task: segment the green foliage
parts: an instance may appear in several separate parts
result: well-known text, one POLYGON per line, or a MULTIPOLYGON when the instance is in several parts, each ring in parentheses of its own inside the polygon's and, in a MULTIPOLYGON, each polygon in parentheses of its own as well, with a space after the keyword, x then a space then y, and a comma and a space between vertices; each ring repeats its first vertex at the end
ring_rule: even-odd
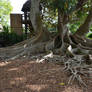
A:
POLYGON ((0 40, 4 41, 5 46, 12 45, 22 41, 26 39, 26 35, 24 34, 21 36, 20 36, 13 32, 10 32, 9 27, 8 26, 4 26, 3 30, 4 28, 4 31, 0 33, 0 40))
POLYGON ((71 32, 71 33, 75 33, 78 28, 80 24, 80 22, 76 22, 72 24, 68 24, 68 27, 71 32))
POLYGON ((12 7, 9 0, 0 0, 0 24, 5 25, 7 25, 9 20, 9 14, 11 13, 12 9, 12 7))
POLYGON ((57 22, 58 18, 57 20, 58 16, 57 18, 58 14, 56 10, 55 12, 54 9, 51 4, 52 4, 52 1, 54 0, 41 0, 41 1, 43 4, 43 20, 42 20, 44 24, 44 27, 45 25, 48 29, 49 30, 56 31, 52 29, 56 29, 57 25, 57 22))
POLYGON ((92 2, 90 1, 92 0, 88 0, 85 4, 84 6, 77 10, 78 6, 76 9, 76 6, 79 0, 42 0, 43 3, 44 1, 44 5, 45 7, 43 11, 44 11, 43 14, 44 15, 43 20, 44 24, 50 29, 52 28, 56 28, 57 27, 58 15, 58 11, 57 13, 58 9, 61 10, 62 14, 68 15, 69 17, 69 19, 68 26, 71 32, 73 33, 78 29, 81 24, 83 24, 84 21, 88 14, 88 12, 90 8, 92 2))
POLYGON ((91 39, 92 39, 92 32, 91 32, 87 34, 87 37, 91 39))
POLYGON ((50 3, 48 3, 49 7, 53 9, 55 12, 58 8, 59 9, 64 13, 69 14, 73 11, 74 11, 75 7, 76 9, 75 5, 77 2, 77 0, 49 0, 51 1, 46 0, 50 3))

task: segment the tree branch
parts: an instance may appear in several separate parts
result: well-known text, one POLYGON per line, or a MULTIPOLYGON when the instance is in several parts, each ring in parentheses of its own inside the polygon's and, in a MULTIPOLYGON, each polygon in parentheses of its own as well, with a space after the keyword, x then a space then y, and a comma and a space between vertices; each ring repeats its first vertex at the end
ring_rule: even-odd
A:
POLYGON ((89 32, 89 29, 92 23, 92 5, 89 12, 89 13, 85 21, 84 20, 84 24, 81 25, 77 31, 77 33, 76 31, 74 35, 85 36, 85 34, 89 32))
POLYGON ((76 5, 76 10, 78 10, 82 8, 88 0, 78 0, 78 3, 76 5))

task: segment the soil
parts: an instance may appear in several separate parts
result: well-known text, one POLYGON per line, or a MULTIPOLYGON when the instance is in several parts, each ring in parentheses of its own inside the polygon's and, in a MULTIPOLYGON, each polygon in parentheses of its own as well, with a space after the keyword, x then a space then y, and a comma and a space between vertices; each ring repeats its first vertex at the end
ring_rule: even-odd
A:
POLYGON ((64 66, 63 65, 59 65, 51 62, 38 63, 32 60, 24 59, 15 59, 17 60, 6 62, 0 62, 0 92, 92 92, 92 79, 85 78, 83 79, 86 83, 88 87, 86 88, 83 86, 79 86, 79 84, 75 81, 70 85, 67 84, 69 79, 69 75, 63 70, 64 66))

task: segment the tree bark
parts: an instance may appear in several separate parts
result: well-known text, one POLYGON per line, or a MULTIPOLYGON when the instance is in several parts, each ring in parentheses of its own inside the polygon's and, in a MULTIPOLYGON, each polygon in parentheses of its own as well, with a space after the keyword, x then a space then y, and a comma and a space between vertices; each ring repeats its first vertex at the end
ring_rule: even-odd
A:
POLYGON ((50 34, 46 28, 43 28, 42 20, 40 14, 39 3, 40 5, 40 0, 31 0, 31 6, 30 13, 30 17, 33 27, 34 30, 36 34, 36 39, 34 39, 33 43, 43 42, 46 41, 50 40, 50 34))
MULTIPOLYGON (((38 21, 37 17, 41 18, 40 17, 40 13, 39 6, 40 0, 31 0, 30 15, 30 18, 35 32, 37 33, 38 30, 39 32, 37 22, 38 21)), ((39 18, 40 22, 42 21, 40 20, 39 18)), ((41 24, 40 25, 41 27, 41 24)))
MULTIPOLYGON (((60 38, 59 36, 60 41, 59 39, 58 42, 54 41, 54 45, 57 47, 59 47, 56 45, 62 45, 58 48, 59 49, 55 48, 57 50, 54 50, 55 55, 56 54, 65 55, 68 47, 68 45, 65 41, 66 38, 64 37, 67 36, 67 30, 68 32, 66 25, 67 24, 65 19, 64 21, 65 16, 59 8, 58 10, 58 31, 60 38), (56 44, 55 45, 55 43, 56 43, 56 44)), ((54 39, 57 40, 58 38, 54 39)), ((57 35, 57 37, 58 37, 58 36, 57 35)))

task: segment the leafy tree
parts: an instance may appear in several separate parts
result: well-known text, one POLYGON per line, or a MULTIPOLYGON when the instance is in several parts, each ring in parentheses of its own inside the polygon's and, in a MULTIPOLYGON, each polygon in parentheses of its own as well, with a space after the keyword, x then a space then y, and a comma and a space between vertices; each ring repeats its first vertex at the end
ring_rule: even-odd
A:
MULTIPOLYGON (((89 64, 91 64, 92 62, 88 61, 89 57, 89 54, 92 54, 91 50, 92 52, 92 40, 90 40, 85 37, 88 32, 89 32, 92 22, 92 0, 31 0, 30 15, 30 17, 35 34, 35 38, 34 36, 33 38, 23 42, 22 44, 14 46, 12 49, 12 56, 9 52, 11 48, 11 46, 7 51, 10 58, 7 59, 11 60, 9 59, 14 59, 24 55, 28 55, 36 53, 50 52, 51 50, 54 54, 58 54, 61 56, 59 57, 65 58, 62 60, 65 66, 67 72, 68 70, 72 75, 69 82, 73 79, 73 80, 76 79, 82 84, 85 86, 86 86, 84 82, 82 80, 80 76, 81 72, 83 76, 83 71, 80 71, 86 69, 87 67, 82 66, 82 63, 86 65, 89 64), (49 27, 48 21, 50 20, 50 28, 51 26, 55 20, 56 20, 57 24, 58 33, 54 39, 52 39, 51 35, 52 35, 47 29, 45 25, 46 24, 49 27), (40 13, 39 6, 40 1, 44 5, 43 8, 44 19, 42 20, 40 13), (73 49, 69 51, 68 47, 71 46, 72 48, 73 49), (72 30, 73 34, 69 33, 69 30, 72 30), (85 62, 85 58, 86 60, 88 62, 85 62), (46 15, 44 14, 45 12, 46 14, 46 15), (15 47, 16 49, 13 48, 15 47), (45 24, 43 24, 44 22, 45 24), (73 27, 74 25, 74 29, 73 27), (51 18, 48 18, 49 17, 51 18), (56 19, 55 18, 56 16, 56 19), (80 56, 81 55, 83 56, 80 56), (65 57, 62 57, 63 56, 65 57), (66 61, 63 61, 64 60, 66 61)), ((2 56, 6 55, 5 53, 0 53, 1 55, 0 56, 2 56)), ((43 60, 47 58, 47 56, 42 59, 43 60)), ((50 56, 51 58, 51 53, 50 56)))
MULTIPOLYGON (((57 52, 62 56, 66 56, 71 57, 73 58, 67 61, 67 62, 69 65, 64 66, 67 67, 67 70, 71 71, 72 75, 71 78, 74 79, 76 78, 79 82, 85 86, 86 86, 84 82, 81 79, 80 75, 77 74, 77 72, 81 72, 77 70, 75 64, 73 67, 73 63, 74 65, 76 61, 81 62, 84 57, 85 57, 85 52, 86 54, 86 58, 87 56, 88 58, 87 53, 91 54, 89 53, 91 52, 89 52, 86 53, 85 48, 87 50, 92 50, 92 40, 86 39, 85 37, 86 35, 89 31, 90 27, 92 23, 92 1, 90 0, 52 0, 48 1, 48 0, 47 1, 46 7, 47 5, 49 9, 52 9, 52 11, 58 12, 58 33, 59 35, 55 38, 57 39, 54 39, 54 45, 53 42, 52 40, 52 44, 55 46, 52 46, 51 48, 51 43, 49 43, 50 45, 48 46, 46 46, 46 50, 49 49, 47 50, 52 50, 54 54, 57 54, 57 52), (68 25, 70 25, 72 21, 77 21, 74 19, 78 18, 81 20, 79 20, 75 23, 79 22, 78 26, 77 27, 76 32, 73 34, 69 34, 68 25), (78 53, 73 52, 71 54, 68 49, 69 45, 73 46, 71 47, 77 48, 78 53), (84 55, 79 61, 75 59, 77 53, 80 55, 81 54, 83 54, 84 55), (84 12, 81 12, 81 10, 82 8, 84 12), (84 48, 84 52, 82 53, 80 52, 83 51, 84 48), (50 48, 47 48, 48 47, 50 46, 50 48), (84 16, 82 16, 83 13, 84 16), (80 14, 80 17, 77 16, 79 16, 80 14), (82 17, 82 21, 81 19, 82 17), (80 51, 78 51, 79 49, 80 51)), ((39 21, 37 20, 42 21, 38 16, 37 18, 38 14, 40 17, 39 13, 39 9, 36 13, 36 11, 38 8, 33 5, 35 5, 39 4, 40 0, 38 0, 38 4, 35 0, 32 0, 32 4, 31 11, 32 15, 30 15, 31 17, 31 21, 33 25, 33 28, 37 29, 34 31, 40 31, 37 34, 37 35, 41 33, 40 38, 39 40, 39 35, 36 39, 36 41, 32 41, 37 43, 39 42, 43 42, 47 40, 42 40, 43 38, 43 33, 44 33, 43 29, 44 29, 42 25, 42 22, 40 22, 40 25, 36 23, 39 21), (40 28, 41 30, 39 30, 39 26, 40 28), (34 15, 34 20, 33 18, 34 15), (35 11, 32 11, 33 10, 35 11), (34 25, 35 24, 37 25, 34 25)), ((82 68, 81 65, 82 64, 79 64, 80 68, 82 68)), ((48 39, 48 36, 49 35, 45 34, 47 37, 48 39)), ((78 60, 78 57, 77 58, 78 60)), ((86 59, 87 61, 87 58, 86 59)))
MULTIPOLYGON (((92 17, 92 1, 90 0, 31 0, 30 18, 34 29, 35 35, 36 33, 35 39, 34 39, 28 44, 33 44, 45 42, 50 40, 51 38, 51 33, 48 32, 48 27, 52 27, 53 23, 54 20, 56 22, 55 26, 57 26, 58 31, 58 35, 56 35, 56 37, 50 44, 46 44, 49 46, 46 46, 46 50, 51 50, 55 53, 57 53, 58 50, 60 54, 65 55, 67 54, 69 45, 73 46, 73 47, 86 49, 86 47, 91 48, 92 46, 92 44, 90 40, 85 38, 85 34, 88 33, 91 25, 92 17), (40 15, 39 5, 40 1, 43 5, 43 14, 44 16, 42 21, 41 17, 42 18, 40 15), (69 30, 73 32, 75 34, 70 34, 69 31, 69 30), (50 23, 50 24, 48 23, 49 21, 50 23), (44 25, 47 25, 47 27, 46 26, 44 25), (45 24, 43 24, 44 22, 45 24)), ((42 45, 37 47, 39 47, 39 49, 42 49, 41 46, 45 47, 42 45)), ((31 49, 34 51, 36 50, 31 49)), ((43 43, 43 44, 47 45, 44 43, 43 43)))
POLYGON ((12 8, 11 4, 9 0, 0 0, 0 24, 5 25, 7 25, 9 20, 9 15, 12 10, 12 8))

